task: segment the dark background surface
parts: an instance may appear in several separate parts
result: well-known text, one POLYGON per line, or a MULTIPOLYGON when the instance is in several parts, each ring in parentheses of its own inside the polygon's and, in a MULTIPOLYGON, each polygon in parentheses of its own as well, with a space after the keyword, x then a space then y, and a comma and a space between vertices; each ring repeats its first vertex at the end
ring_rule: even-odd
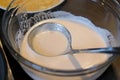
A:
MULTIPOLYGON (((109 67, 97 80, 120 80, 120 57, 118 57, 118 58, 113 61, 113 62, 109 67)), ((14 60, 5 46, 4 45, 4 49, 6 53, 10 66, 12 70, 13 74, 15 80, 32 80, 22 69, 15 59, 14 60)), ((4 11, 0 9, 0 28, 1 26, 1 21, 4 11)))

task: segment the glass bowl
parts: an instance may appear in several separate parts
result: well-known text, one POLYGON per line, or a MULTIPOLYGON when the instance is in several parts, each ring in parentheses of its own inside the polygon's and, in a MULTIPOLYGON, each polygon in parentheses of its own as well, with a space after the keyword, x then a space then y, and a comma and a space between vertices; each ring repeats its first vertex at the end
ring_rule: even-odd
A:
POLYGON ((119 30, 120 23, 119 19, 120 17, 119 15, 118 2, 114 0, 13 0, 7 8, 7 9, 4 14, 2 22, 1 32, 2 36, 2 42, 6 45, 9 50, 11 54, 18 62, 29 76, 36 80, 67 80, 94 80, 96 79, 103 73, 116 57, 116 55, 99 54, 86 53, 82 55, 82 52, 81 54, 71 55, 66 55, 62 57, 52 58, 45 57, 37 54, 34 55, 36 56, 30 56, 33 53, 30 48, 28 50, 28 46, 25 40, 29 34, 30 32, 36 25, 47 22, 55 22, 63 24, 68 28, 73 35, 74 33, 76 37, 72 36, 73 41, 72 45, 76 44, 81 45, 81 44, 78 44, 82 41, 87 41, 89 42, 83 44, 86 46, 82 48, 96 48, 96 46, 96 45, 100 43, 98 38, 102 39, 105 44, 106 45, 98 46, 97 47, 120 47, 120 41, 119 43, 120 35, 120 28, 119 30), (74 27, 76 27, 75 25, 79 25, 82 24, 82 26, 89 26, 89 28, 84 28, 88 30, 88 32, 86 32, 79 28, 78 29, 76 28, 76 31, 72 31, 74 27), (70 61, 74 63, 72 65, 76 64, 74 69, 70 66, 66 66, 70 64, 64 58, 69 56, 70 61), (93 34, 88 34, 92 32, 97 34, 100 36, 97 38, 91 38, 95 35, 93 34), (106 58, 104 61, 100 61, 102 60, 102 55, 107 55, 107 60, 106 58), (29 55, 29 59, 24 55, 22 55, 22 51, 20 50, 25 50, 24 54, 29 55), (77 37, 82 37, 81 41, 79 40, 73 40, 77 37), (78 62, 79 64, 83 63, 82 68, 76 66, 79 66, 78 62), (96 61, 99 60, 100 62, 94 64, 94 61, 96 61), (84 31, 81 33, 83 34, 79 34, 80 31, 84 31), (92 46, 87 47, 90 43, 92 46), (72 25, 72 29, 68 27, 72 25), (39 60, 39 63, 36 62, 36 60, 39 60), (86 59, 81 60, 82 57, 86 59), (93 65, 91 66, 86 66, 88 65, 93 65), (90 59, 88 58, 91 57, 90 59), (50 63, 53 62, 55 63, 50 63))

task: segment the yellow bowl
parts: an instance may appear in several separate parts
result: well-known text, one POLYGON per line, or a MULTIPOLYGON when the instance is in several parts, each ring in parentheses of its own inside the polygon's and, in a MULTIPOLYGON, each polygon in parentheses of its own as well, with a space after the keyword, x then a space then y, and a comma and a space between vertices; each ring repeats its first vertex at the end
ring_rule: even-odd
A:
MULTIPOLYGON (((33 12, 40 11, 48 10, 57 6, 66 0, 31 0, 30 1, 30 4, 28 1, 28 4, 22 7, 26 7, 27 11, 33 12), (34 7, 33 5, 34 3, 34 7), (32 1, 32 4, 31 2, 32 1), (38 3, 39 3, 39 4, 38 5, 38 3), (36 4, 36 5, 35 6, 35 4, 36 4)), ((15 1, 14 5, 24 5, 24 2, 26 1, 22 0, 18 1, 20 0, 16 1, 18 0, 2 0, 0 3, 0 8, 6 10, 6 9, 10 3, 11 1, 15 1), (20 4, 21 3, 23 4, 20 4)))

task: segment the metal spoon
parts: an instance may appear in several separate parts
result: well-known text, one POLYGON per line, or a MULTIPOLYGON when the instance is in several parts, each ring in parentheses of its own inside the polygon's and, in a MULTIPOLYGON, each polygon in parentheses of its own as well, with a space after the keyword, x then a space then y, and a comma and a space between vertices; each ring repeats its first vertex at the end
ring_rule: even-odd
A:
POLYGON ((72 42, 70 31, 69 33, 68 29, 66 29, 63 25, 56 23, 51 22, 47 22, 45 23, 44 23, 36 27, 36 28, 31 31, 28 37, 28 43, 31 48, 32 48, 32 50, 40 54, 39 52, 35 50, 32 46, 32 40, 31 40, 33 37, 38 32, 53 31, 57 31, 64 35, 66 38, 68 42, 66 50, 60 54, 56 55, 55 53, 55 55, 51 55, 50 53, 50 55, 46 55, 42 54, 41 55, 48 57, 53 57, 62 55, 71 54, 86 53, 96 53, 111 54, 120 54, 120 47, 112 47, 100 48, 96 48, 82 49, 72 49, 71 41, 72 42))

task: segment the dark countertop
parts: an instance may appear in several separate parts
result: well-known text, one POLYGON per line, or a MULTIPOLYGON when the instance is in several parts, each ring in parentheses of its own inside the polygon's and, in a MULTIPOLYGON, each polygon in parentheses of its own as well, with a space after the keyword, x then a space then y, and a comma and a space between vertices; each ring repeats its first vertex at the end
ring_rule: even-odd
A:
MULTIPOLYGON (((113 62, 108 68, 97 80, 120 80, 120 56, 118 56, 117 59, 116 58, 113 62)), ((19 65, 15 59, 14 60, 5 46, 4 45, 4 49, 6 53, 8 60, 12 70, 13 74, 15 80, 32 80, 22 69, 19 65)), ((3 15, 3 10, 0 9, 0 23, 1 23, 1 19, 3 15)), ((1 28, 1 25, 0 26, 1 28)))

